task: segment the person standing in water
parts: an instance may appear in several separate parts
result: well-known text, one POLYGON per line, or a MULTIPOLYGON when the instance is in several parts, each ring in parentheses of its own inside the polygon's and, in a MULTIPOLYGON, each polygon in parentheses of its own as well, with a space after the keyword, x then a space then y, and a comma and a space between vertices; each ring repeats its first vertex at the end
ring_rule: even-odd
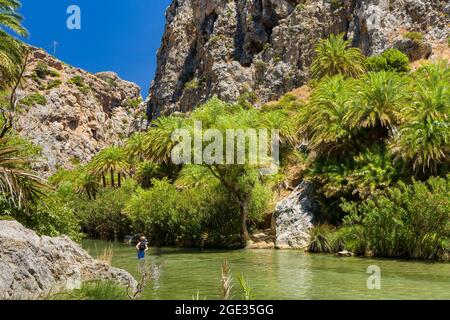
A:
POLYGON ((146 240, 145 236, 141 236, 140 240, 136 246, 136 248, 138 251, 138 259, 140 260, 144 260, 145 258, 145 254, 148 250, 147 240, 146 240))

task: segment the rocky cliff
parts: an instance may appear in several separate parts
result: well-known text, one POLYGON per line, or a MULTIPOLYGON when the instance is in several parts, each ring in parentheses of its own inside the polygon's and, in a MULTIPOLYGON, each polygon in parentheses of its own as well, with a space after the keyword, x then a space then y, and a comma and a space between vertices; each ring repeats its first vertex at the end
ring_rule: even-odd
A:
POLYGON ((45 159, 37 168, 43 176, 47 176, 54 172, 57 168, 62 167, 70 169, 75 164, 89 161, 98 151, 107 146, 115 143, 135 130, 139 116, 137 112, 138 106, 141 99, 140 89, 137 85, 120 79, 116 74, 109 72, 91 74, 83 70, 67 65, 39 49, 32 48, 22 89, 17 93, 20 99, 18 117, 15 129, 23 136, 29 139, 42 148, 45 159))
POLYGON ((308 80, 308 69, 314 55, 314 49, 319 39, 327 37, 331 33, 345 33, 355 47, 359 47, 367 55, 377 54, 393 46, 407 52, 412 59, 428 57, 436 47, 448 44, 450 5, 447 1, 425 0, 228 0, 174 0, 166 12, 167 23, 158 57, 158 66, 156 76, 151 86, 149 100, 160 113, 167 114, 177 111, 188 111, 215 94, 226 100, 236 100, 240 95, 249 92, 261 103, 275 99, 284 93, 302 85, 308 80), (415 44, 404 35, 409 31, 421 32, 424 38, 420 50, 413 50, 415 44))
POLYGON ((0 221, 0 300, 34 299, 43 298, 52 293, 67 289, 69 290, 77 288, 85 281, 98 280, 114 280, 129 288, 132 293, 136 288, 138 282, 126 271, 111 267, 105 263, 93 259, 82 248, 67 237, 54 238, 46 237, 40 237, 33 231, 27 229, 17 222, 13 221, 0 221))

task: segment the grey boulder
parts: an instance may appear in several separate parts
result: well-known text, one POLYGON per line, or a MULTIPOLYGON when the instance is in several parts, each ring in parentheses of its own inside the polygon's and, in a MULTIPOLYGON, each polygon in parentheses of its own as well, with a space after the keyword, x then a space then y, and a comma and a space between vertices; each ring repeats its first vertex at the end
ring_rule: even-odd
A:
POLYGON ((0 300, 36 299, 44 298, 50 294, 63 290, 77 289, 83 281, 98 280, 114 280, 127 287, 133 292, 137 284, 136 280, 126 271, 112 267, 105 263, 94 259, 76 243, 67 237, 54 238, 45 236, 40 237, 33 231, 26 228, 16 221, 0 221, 0 300))

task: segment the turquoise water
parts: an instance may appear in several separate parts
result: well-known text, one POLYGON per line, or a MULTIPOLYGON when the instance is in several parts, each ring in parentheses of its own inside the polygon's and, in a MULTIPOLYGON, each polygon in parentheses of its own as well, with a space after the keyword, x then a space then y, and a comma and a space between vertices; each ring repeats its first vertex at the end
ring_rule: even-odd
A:
MULTIPOLYGON (((241 293, 236 275, 244 274, 257 299, 409 299, 450 299, 450 264, 412 261, 356 258, 341 258, 330 255, 307 254, 297 251, 262 250, 215 251, 163 248, 149 250, 146 260, 148 264, 157 265, 159 271, 156 279, 149 284, 143 297, 147 299, 191 299, 199 293, 201 299, 218 299, 220 290, 221 266, 223 261, 227 260, 234 278, 233 299, 241 299, 241 293), (367 285, 368 276, 367 267, 377 265, 381 272, 381 290, 368 290, 367 285)), ((113 243, 114 255, 112 265, 126 270, 138 277, 138 263, 134 247, 118 243, 113 243)), ((101 241, 88 240, 83 242, 83 246, 94 257, 98 256, 109 243, 101 241)))

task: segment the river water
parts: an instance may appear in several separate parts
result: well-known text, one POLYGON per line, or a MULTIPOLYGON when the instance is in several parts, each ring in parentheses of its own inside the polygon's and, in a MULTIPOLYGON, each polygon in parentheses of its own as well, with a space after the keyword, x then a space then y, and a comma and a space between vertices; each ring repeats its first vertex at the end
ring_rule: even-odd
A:
MULTIPOLYGON (((220 290, 221 265, 226 258, 234 278, 233 299, 241 299, 241 291, 236 277, 241 273, 246 277, 255 297, 259 299, 293 299, 297 300, 308 299, 450 299, 450 263, 439 263, 385 259, 341 258, 330 255, 307 254, 297 251, 263 250, 244 250, 230 251, 194 250, 170 248, 152 249, 147 252, 146 264, 158 266, 157 278, 150 282, 144 294, 144 299, 191 299, 198 294, 201 299, 218 299, 220 290), (371 265, 380 270, 380 289, 368 290, 368 279, 372 274, 366 273, 371 265)), ((135 248, 121 243, 111 243, 94 240, 85 240, 82 245, 92 256, 96 257, 101 254, 105 247, 112 245, 114 253, 112 265, 127 270, 137 278, 139 274, 135 248)), ((369 284, 377 284, 371 277, 369 284)))

